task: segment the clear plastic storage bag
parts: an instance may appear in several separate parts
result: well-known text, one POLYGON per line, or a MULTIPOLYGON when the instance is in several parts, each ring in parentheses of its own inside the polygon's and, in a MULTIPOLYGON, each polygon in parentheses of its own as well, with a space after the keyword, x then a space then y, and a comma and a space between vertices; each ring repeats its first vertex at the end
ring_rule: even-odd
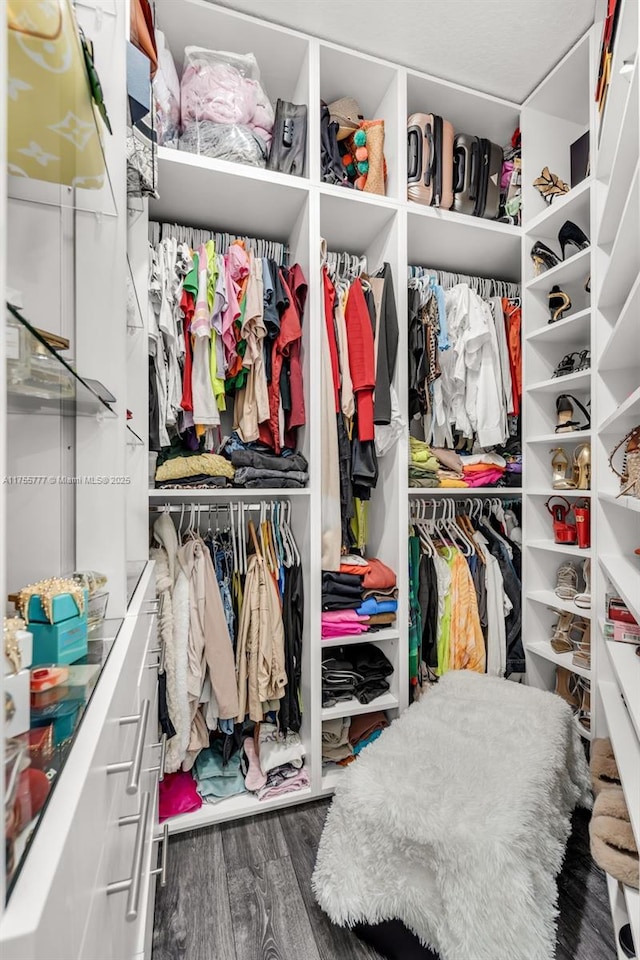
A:
POLYGON ((157 140, 159 145, 166 145, 177 146, 180 134, 181 118, 180 93, 180 83, 171 51, 167 48, 164 35, 161 31, 156 29, 155 34, 158 53, 158 69, 153 81, 153 92, 155 109, 157 140))
POLYGON ((260 81, 258 65, 253 53, 243 55, 191 46, 185 49, 184 71, 181 82, 181 109, 183 130, 180 145, 182 149, 228 160, 265 167, 271 141, 274 122, 274 110, 260 81))

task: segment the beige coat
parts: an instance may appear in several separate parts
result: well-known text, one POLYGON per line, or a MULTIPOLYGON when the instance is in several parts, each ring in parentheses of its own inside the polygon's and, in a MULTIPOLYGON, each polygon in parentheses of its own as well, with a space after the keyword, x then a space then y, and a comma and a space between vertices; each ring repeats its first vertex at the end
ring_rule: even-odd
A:
POLYGON ((261 722, 265 712, 278 706, 270 702, 282 699, 287 681, 284 657, 284 635, 279 594, 263 558, 253 555, 249 561, 244 590, 244 598, 239 622, 236 658, 236 668, 239 706, 238 721, 244 721, 246 712, 254 722, 261 722))

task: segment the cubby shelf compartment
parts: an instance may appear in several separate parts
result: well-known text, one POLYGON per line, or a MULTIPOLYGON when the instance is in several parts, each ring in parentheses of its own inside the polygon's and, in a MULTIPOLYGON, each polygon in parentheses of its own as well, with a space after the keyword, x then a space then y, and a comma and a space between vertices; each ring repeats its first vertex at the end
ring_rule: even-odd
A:
POLYGON ((613 748, 636 841, 640 841, 640 743, 629 712, 628 706, 616 682, 600 680, 598 684, 598 689, 604 708, 607 725, 613 748))
POLYGON ((542 640, 532 642, 526 645, 526 652, 540 657, 558 666, 566 669, 577 675, 589 680, 591 679, 591 671, 582 667, 574 665, 572 661, 573 653, 556 653, 552 648, 548 641, 542 640))
POLYGON ((638 42, 638 7, 637 0, 619 0, 620 11, 611 66, 611 79, 604 111, 597 132, 598 140, 597 173, 598 179, 608 181, 614 166, 619 137, 617 133, 621 130, 626 111, 626 105, 629 94, 629 83, 634 79, 619 73, 623 63, 637 62, 638 42))
POLYGON ((640 118, 638 92, 638 73, 636 60, 633 78, 630 88, 611 173, 605 205, 598 228, 598 244, 602 245, 611 242, 620 219, 629 191, 635 163, 637 162, 640 118))
POLYGON ((398 629, 386 629, 382 630, 360 634, 356 636, 346 636, 320 640, 323 649, 338 646, 343 646, 361 643, 376 643, 391 640, 398 640, 400 635, 398 629))
POLYGON ((582 549, 576 545, 566 544, 558 544, 551 540, 534 540, 528 541, 527 546, 531 548, 541 550, 568 555, 574 556, 586 559, 591 557, 591 549, 582 549))
POLYGON ((270 239, 281 240, 290 234, 308 197, 308 183, 305 179, 160 146, 158 150, 159 179, 162 185, 160 199, 150 201, 149 208, 150 219, 168 222, 174 222, 270 239))
POLYGON ((526 336, 525 340, 534 344, 543 343, 556 343, 564 345, 582 345, 588 341, 590 334, 591 308, 587 307, 556 322, 547 324, 539 329, 533 331, 526 336))
POLYGON ((605 309, 615 304, 623 304, 640 270, 640 244, 638 240, 638 211, 640 204, 640 164, 636 163, 632 182, 612 245, 608 248, 604 248, 606 253, 610 251, 609 260, 601 281, 598 302, 599 307, 605 309))
POLYGON ((260 801, 254 794, 247 792, 224 799, 214 804, 203 803, 202 807, 198 810, 173 817, 168 820, 169 832, 171 834, 197 829, 217 823, 255 815, 266 810, 274 810, 312 799, 311 787, 306 789, 269 800, 260 801))
POLYGON ((399 704, 398 697, 390 692, 381 695, 369 703, 365 704, 361 703, 354 697, 347 701, 340 702, 333 706, 322 709, 321 716, 323 721, 337 718, 354 716, 379 711, 398 709, 399 704))
POLYGON ((629 495, 616 496, 616 494, 602 493, 598 493, 598 499, 603 502, 618 507, 640 513, 640 499, 629 495))
POLYGON ((567 194, 555 198, 550 206, 543 210, 525 224, 527 237, 556 237, 561 227, 567 219, 574 221, 584 219, 588 223, 590 198, 591 178, 588 177, 571 189, 567 194))
POLYGON ((564 600, 558 597, 553 590, 538 590, 526 592, 527 599, 536 602, 553 609, 562 610, 587 619, 591 619, 592 615, 591 609, 578 607, 575 603, 569 600, 564 600))
POLYGON ((640 274, 633 285, 625 303, 620 311, 599 359, 599 369, 604 372, 617 370, 629 366, 637 366, 640 359, 640 343, 638 337, 638 316, 640 312, 640 274))
POLYGON ((151 504, 178 503, 206 503, 219 501, 248 499, 255 501, 262 500, 287 499, 291 497, 304 497, 310 495, 310 488, 213 488, 209 490, 195 489, 149 489, 149 500, 151 504))
POLYGON ((620 689, 625 701, 631 721, 640 741, 640 670, 637 657, 635 652, 636 646, 632 644, 610 640, 605 643, 620 689))
POLYGON ((621 403, 617 407, 600 425, 599 429, 601 433, 606 433, 611 432, 612 428, 616 428, 622 434, 626 434, 628 427, 633 427, 639 418, 640 412, 640 387, 637 387, 628 398, 621 403))
POLYGON ((529 444, 540 443, 552 443, 556 446, 562 446, 569 442, 582 442, 591 439, 592 431, 590 430, 574 431, 567 433, 549 433, 525 438, 525 442, 529 444))
POLYGON ((640 623, 640 571, 638 562, 623 555, 615 555, 603 554, 598 558, 605 573, 622 598, 636 620, 640 623))
POLYGON ((591 495, 591 490, 568 489, 568 490, 548 488, 533 488, 526 491, 531 496, 547 497, 560 496, 567 498, 589 498, 591 495))
POLYGON ((528 281, 525 286, 525 290, 550 290, 554 284, 567 284, 581 280, 586 280, 590 272, 590 247, 580 251, 546 271, 528 281))
POLYGON ((335 767, 322 773, 322 792, 325 793, 333 792, 335 788, 346 771, 347 767, 335 767))
POLYGON ((591 380, 591 372, 589 368, 588 370, 579 371, 560 377, 553 377, 532 384, 526 388, 529 393, 537 392, 542 393, 562 393, 564 387, 577 391, 589 389, 591 380))

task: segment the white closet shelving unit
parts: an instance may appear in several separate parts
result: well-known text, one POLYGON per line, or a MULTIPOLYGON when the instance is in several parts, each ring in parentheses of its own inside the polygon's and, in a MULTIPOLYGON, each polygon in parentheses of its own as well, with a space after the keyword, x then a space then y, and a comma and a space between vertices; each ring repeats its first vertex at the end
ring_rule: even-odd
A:
MULTIPOLYGON (((330 644, 320 639, 321 588, 320 367, 322 309, 319 244, 324 237, 329 250, 365 255, 371 270, 388 261, 392 268, 400 331, 395 385, 406 421, 407 400, 407 264, 413 264, 512 281, 520 279, 521 229, 420 206, 406 201, 406 117, 415 110, 432 110, 451 120, 457 130, 481 134, 506 145, 519 123, 519 105, 486 95, 197 0, 158 0, 155 14, 180 71, 187 44, 255 54, 268 96, 308 104, 307 176, 298 178, 163 148, 159 148, 159 200, 149 202, 149 218, 289 242, 292 262, 300 262, 310 286, 303 328, 304 371, 307 426, 300 434, 300 447, 310 463, 310 484, 306 490, 263 492, 266 498, 284 496, 292 502, 294 531, 303 556, 305 600, 302 689, 305 710, 302 731, 311 777, 310 790, 263 804, 247 794, 170 820, 171 832, 300 802, 332 791, 341 771, 323 774, 321 760, 322 719, 383 709, 393 718, 408 705, 408 599, 407 542, 409 496, 470 494, 468 490, 415 490, 408 487, 408 435, 380 463, 380 478, 370 506, 368 554, 379 557, 397 572, 400 595, 397 625, 365 640, 378 644, 395 666, 390 692, 367 706, 354 703, 324 710, 321 705, 321 654, 330 644), (356 97, 365 116, 385 119, 385 152, 388 168, 387 196, 378 197, 322 183, 320 168, 320 99, 330 102, 347 93, 356 97)), ((149 490, 149 504, 196 502, 206 504, 231 500, 259 501, 263 491, 174 492, 149 490)), ((146 247, 138 244, 136 276, 146 259, 146 247)))

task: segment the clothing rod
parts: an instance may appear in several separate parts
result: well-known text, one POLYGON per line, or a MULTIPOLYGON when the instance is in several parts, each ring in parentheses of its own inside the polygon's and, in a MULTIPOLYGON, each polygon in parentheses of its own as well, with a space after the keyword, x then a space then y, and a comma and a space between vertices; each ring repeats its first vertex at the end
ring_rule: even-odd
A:
POLYGON ((233 511, 243 506, 245 511, 258 511, 262 509, 265 504, 268 508, 272 503, 279 504, 290 505, 290 501, 287 499, 276 498, 253 503, 241 503, 228 501, 223 503, 206 503, 195 501, 189 501, 181 504, 153 505, 149 507, 149 513, 178 513, 193 509, 194 507, 198 508, 201 514, 217 510, 233 511))
POLYGON ((254 255, 274 260, 280 266, 287 266, 289 261, 289 247, 287 243, 263 238, 244 236, 236 234, 172 222, 156 221, 150 220, 148 226, 148 238, 150 243, 156 247, 164 238, 173 238, 180 242, 187 243, 192 249, 196 249, 203 243, 211 240, 215 243, 217 253, 224 254, 234 242, 240 240, 254 255))
POLYGON ((483 277, 460 274, 453 271, 439 270, 418 265, 408 265, 408 280, 431 276, 437 284, 446 290, 460 283, 465 283, 480 293, 490 296, 503 296, 511 298, 520 298, 521 292, 520 284, 515 282, 483 277))

